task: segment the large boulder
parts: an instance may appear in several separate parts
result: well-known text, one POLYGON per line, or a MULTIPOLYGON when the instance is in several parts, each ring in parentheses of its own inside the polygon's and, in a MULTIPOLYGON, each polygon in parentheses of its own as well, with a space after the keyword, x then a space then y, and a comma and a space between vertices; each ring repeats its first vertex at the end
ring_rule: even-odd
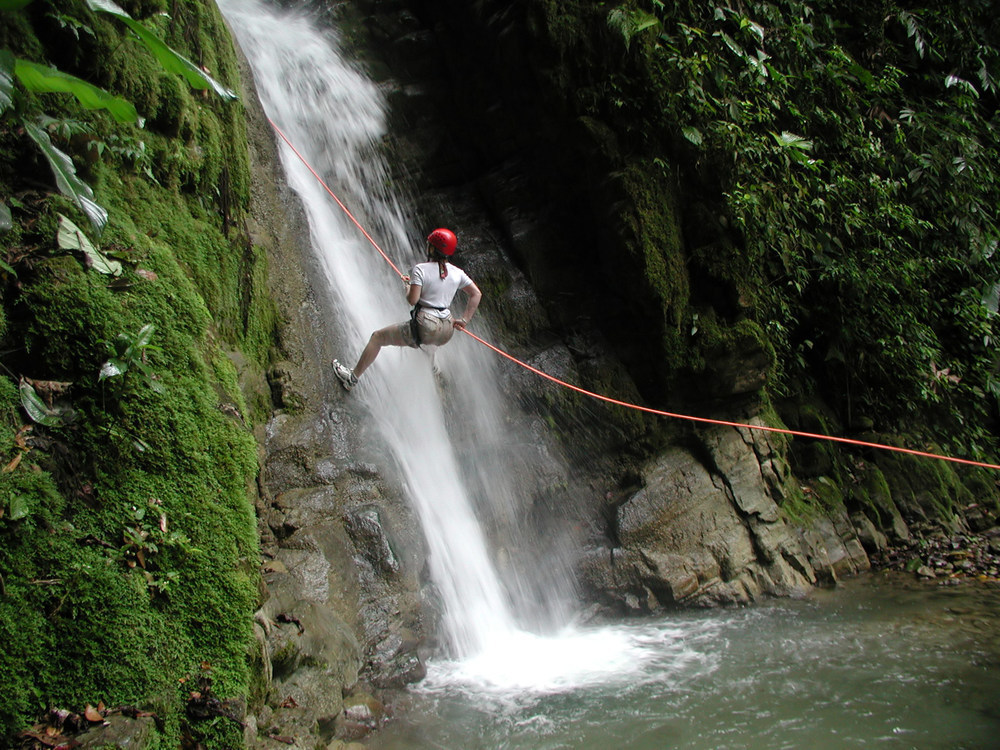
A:
MULTIPOLYGON (((758 439, 750 431, 721 427, 706 430, 698 456, 688 448, 675 446, 652 459, 642 470, 642 487, 623 502, 615 513, 614 546, 592 548, 582 559, 580 567, 583 584, 600 599, 637 610, 655 611, 671 603, 699 604, 746 603, 764 594, 789 595, 804 593, 816 580, 815 573, 798 539, 784 519, 769 490, 754 441, 758 439)), ((764 460, 771 460, 769 448, 762 441, 764 460)))

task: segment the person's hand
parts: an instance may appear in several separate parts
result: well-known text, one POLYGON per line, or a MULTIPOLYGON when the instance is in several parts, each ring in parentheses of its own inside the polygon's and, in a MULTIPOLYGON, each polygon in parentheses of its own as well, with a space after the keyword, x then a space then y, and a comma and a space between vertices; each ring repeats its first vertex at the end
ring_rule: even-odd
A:
POLYGON ((408 287, 410 282, 410 276, 408 275, 403 275, 402 274, 401 279, 406 286, 408 287))
POLYGON ((453 327, 459 330, 464 330, 467 325, 467 321, 463 318, 458 318, 453 321, 453 327))

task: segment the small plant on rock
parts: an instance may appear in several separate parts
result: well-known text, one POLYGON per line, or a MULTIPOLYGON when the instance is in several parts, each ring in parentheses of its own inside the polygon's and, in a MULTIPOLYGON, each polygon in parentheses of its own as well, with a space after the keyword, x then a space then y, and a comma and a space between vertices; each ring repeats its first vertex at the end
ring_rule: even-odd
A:
POLYGON ((158 393, 164 393, 164 388, 158 377, 153 371, 149 363, 149 352, 161 350, 150 342, 156 329, 152 324, 146 324, 134 336, 126 333, 120 333, 114 342, 104 342, 112 355, 100 367, 99 381, 118 379, 118 395, 123 395, 132 385, 137 378, 158 393))

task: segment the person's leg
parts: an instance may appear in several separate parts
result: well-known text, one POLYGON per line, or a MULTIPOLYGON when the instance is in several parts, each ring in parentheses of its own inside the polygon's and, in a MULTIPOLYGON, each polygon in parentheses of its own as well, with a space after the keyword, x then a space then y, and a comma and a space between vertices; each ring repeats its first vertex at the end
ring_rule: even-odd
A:
POLYGON ((399 324, 395 324, 376 331, 372 334, 359 359, 353 370, 354 377, 359 378, 363 373, 376 359, 382 347, 387 346, 407 346, 399 324))

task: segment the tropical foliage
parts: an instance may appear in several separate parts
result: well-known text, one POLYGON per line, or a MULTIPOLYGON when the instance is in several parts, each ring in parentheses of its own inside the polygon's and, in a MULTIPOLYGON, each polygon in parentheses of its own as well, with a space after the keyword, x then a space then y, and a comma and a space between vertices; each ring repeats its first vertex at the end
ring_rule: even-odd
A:
POLYGON ((606 23, 621 37, 658 99, 657 111, 629 109, 632 98, 622 97, 621 106, 638 131, 674 133, 675 154, 688 173, 709 173, 719 184, 727 214, 740 239, 733 275, 776 348, 782 367, 779 386, 787 393, 815 390, 835 407, 846 424, 870 418, 880 430, 914 429, 970 452, 987 450, 995 424, 1000 386, 997 370, 998 303, 1000 299, 998 144, 1000 86, 1000 22, 990 2, 918 4, 782 0, 733 3, 657 0, 611 8, 606 23))

